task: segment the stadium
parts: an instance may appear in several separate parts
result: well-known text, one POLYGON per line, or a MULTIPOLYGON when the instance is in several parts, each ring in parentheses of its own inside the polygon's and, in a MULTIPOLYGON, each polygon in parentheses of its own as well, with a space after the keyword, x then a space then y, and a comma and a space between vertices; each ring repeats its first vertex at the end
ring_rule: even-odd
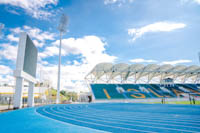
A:
POLYGON ((117 101, 118 99, 123 100, 141 101, 140 99, 149 99, 157 101, 159 100, 163 100, 164 97, 167 100, 183 100, 187 101, 192 99, 195 100, 195 99, 199 100, 200 95, 199 90, 200 85, 199 83, 200 67, 195 65, 191 66, 178 65, 176 66, 168 65, 164 65, 150 64, 145 66, 141 64, 134 64, 130 65, 126 64, 122 64, 122 63, 114 65, 110 63, 101 63, 96 65, 94 69, 86 76, 86 80, 90 86, 93 93, 94 100, 97 101, 108 100, 113 101, 117 101))
POLYGON ((65 104, 58 104, 48 105, 25 109, 2 114, 0 119, 3 120, 8 117, 20 117, 19 124, 15 125, 13 120, 5 120, 4 127, 13 127, 9 128, 1 129, 1 132, 31 132, 34 130, 41 132, 64 132, 62 131, 71 132, 199 132, 200 130, 199 126, 200 108, 198 104, 200 95, 200 85, 199 83, 200 67, 196 66, 188 66, 178 65, 180 66, 163 65, 149 64, 151 65, 134 64, 130 65, 126 64, 118 64, 114 65, 110 63, 99 63, 86 75, 85 79, 91 91, 91 93, 86 94, 87 103, 65 104), (29 125, 27 121, 31 121, 35 123, 29 125), (48 126, 42 126, 41 123, 50 125, 48 126), (24 124, 28 126, 28 128, 23 128, 24 124), (10 126, 6 123, 11 123, 14 125, 10 126), (191 105, 183 105, 187 103, 191 105))
POLYGON ((0 133, 111 133, 200 133, 200 66, 199 37, 200 33, 199 26, 200 21, 199 17, 200 5, 200 0, 169 0, 163 1, 147 0, 143 1, 139 0, 68 0, 64 1, 58 0, 0 0, 0 122, 0 133), (196 57, 198 52, 198 60, 196 57))

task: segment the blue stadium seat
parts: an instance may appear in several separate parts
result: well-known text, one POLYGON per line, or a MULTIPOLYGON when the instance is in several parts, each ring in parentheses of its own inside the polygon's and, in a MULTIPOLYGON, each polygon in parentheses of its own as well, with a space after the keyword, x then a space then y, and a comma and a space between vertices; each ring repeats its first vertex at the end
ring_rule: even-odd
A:
POLYGON ((176 95, 174 95, 172 91, 165 86, 164 85, 154 84, 150 84, 151 86, 157 90, 158 90, 158 91, 162 96, 167 97, 176 97, 176 95))
POLYGON ((188 97, 189 94, 187 93, 192 93, 192 95, 196 96, 200 96, 200 85, 194 84, 179 84, 169 85, 151 84, 91 84, 91 88, 96 100, 100 100, 102 99, 106 100, 113 99, 136 99, 155 98, 167 98, 184 97, 188 97))
POLYGON ((126 91, 125 94, 126 96, 131 99, 132 98, 151 98, 151 94, 150 96, 147 92, 146 93, 144 88, 143 91, 139 85, 131 84, 119 84, 117 85, 121 87, 126 91))
POLYGON ((188 90, 189 93, 193 93, 193 94, 190 94, 195 96, 200 96, 200 90, 199 91, 197 85, 194 84, 178 84, 179 85, 179 87, 183 87, 184 89, 188 90), (194 93, 195 93, 195 94, 194 93))

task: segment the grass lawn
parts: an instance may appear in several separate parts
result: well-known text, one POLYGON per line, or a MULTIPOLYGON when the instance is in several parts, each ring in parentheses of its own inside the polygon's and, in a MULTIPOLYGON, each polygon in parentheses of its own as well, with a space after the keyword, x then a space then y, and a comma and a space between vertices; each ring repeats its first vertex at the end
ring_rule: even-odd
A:
MULTIPOLYGON (((165 104, 190 104, 190 101, 168 101, 170 102, 166 102, 165 104)), ((146 102, 144 103, 155 104, 160 104, 162 102, 146 102)), ((200 101, 195 101, 195 105, 200 105, 200 101)))
MULTIPOLYGON (((166 102, 166 104, 190 104, 190 101, 171 101, 173 102, 169 101, 171 102, 166 102)), ((200 101, 195 101, 196 106, 197 105, 200 105, 200 101)))

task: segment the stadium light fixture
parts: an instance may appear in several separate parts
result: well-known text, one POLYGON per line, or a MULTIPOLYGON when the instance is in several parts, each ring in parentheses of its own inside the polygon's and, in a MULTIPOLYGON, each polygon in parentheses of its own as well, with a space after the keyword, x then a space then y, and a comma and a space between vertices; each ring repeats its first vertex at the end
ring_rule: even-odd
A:
POLYGON ((58 24, 58 29, 60 33, 60 38, 59 53, 59 59, 58 68, 58 72, 57 87, 57 95, 56 102, 57 104, 60 103, 60 76, 61 62, 61 55, 62 41, 62 35, 66 32, 68 21, 68 17, 64 14, 63 13, 60 19, 59 26, 58 24))

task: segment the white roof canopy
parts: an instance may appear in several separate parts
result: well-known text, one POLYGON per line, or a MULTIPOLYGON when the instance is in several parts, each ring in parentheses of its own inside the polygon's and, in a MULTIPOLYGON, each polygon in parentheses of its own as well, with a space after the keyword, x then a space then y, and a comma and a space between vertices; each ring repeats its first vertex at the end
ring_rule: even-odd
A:
POLYGON ((104 63, 100 63, 95 66, 91 72, 87 75, 85 79, 90 82, 95 83, 161 83, 164 79, 169 78, 173 79, 175 83, 188 83, 186 82, 193 83, 199 83, 200 81, 200 66, 192 65, 193 66, 176 65, 178 66, 167 65, 163 65, 151 64, 147 65, 139 64, 132 64, 130 65, 122 63, 118 64, 104 63))

